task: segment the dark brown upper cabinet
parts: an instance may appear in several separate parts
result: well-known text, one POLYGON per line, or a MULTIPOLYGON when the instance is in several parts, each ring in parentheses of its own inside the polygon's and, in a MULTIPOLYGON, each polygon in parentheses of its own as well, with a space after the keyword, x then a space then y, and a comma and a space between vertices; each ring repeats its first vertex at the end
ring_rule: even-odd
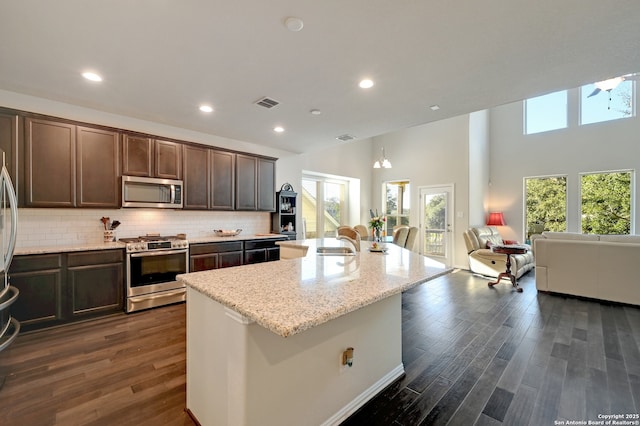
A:
POLYGON ((243 210, 275 211, 275 161, 267 159, 245 155, 236 154, 236 210, 243 210))
POLYGON ((76 185, 77 191, 77 207, 84 207, 117 208, 121 204, 119 179, 120 175, 120 136, 118 132, 109 131, 84 127, 77 127, 76 185))
POLYGON ((119 132, 76 126, 68 123, 28 118, 25 121, 25 205, 29 207, 83 207, 116 208, 120 206, 119 179, 119 132))
POLYGON ((153 150, 154 146, 154 139, 125 134, 123 137, 123 146, 122 169, 124 175, 152 177, 154 172, 153 165, 154 154, 153 150))
POLYGON ((20 187, 22 183, 18 176, 18 171, 23 168, 18 168, 17 156, 19 143, 20 131, 20 118, 17 114, 5 113, 0 113, 0 149, 5 153, 5 164, 13 182, 14 188, 18 196, 19 202, 22 202, 19 192, 20 187))
POLYGON ((123 175, 154 177, 170 179, 182 179, 182 144, 175 142, 160 140, 136 135, 124 134, 123 141, 122 171, 123 175))
POLYGON ((236 210, 257 210, 257 158, 252 156, 237 154, 236 159, 236 210))
POLYGON ((25 122, 25 204, 29 207, 75 207, 76 203, 76 125, 46 120, 27 118, 25 122))
POLYGON ((209 208, 210 193, 209 184, 209 149, 195 146, 184 145, 183 150, 184 173, 183 178, 184 189, 183 198, 183 207, 186 209, 196 209, 205 210, 209 208))
POLYGON ((236 154, 217 150, 210 150, 211 178, 211 201, 210 208, 218 210, 234 210, 235 196, 234 184, 235 176, 235 166, 236 154))
POLYGON ((174 142, 159 140, 155 140, 155 177, 170 179, 182 179, 182 144, 174 142))
POLYGON ((234 210, 234 164, 235 154, 196 146, 184 145, 183 154, 183 178, 185 190, 184 199, 184 209, 234 210))
POLYGON ((261 158, 258 158, 257 163, 257 197, 258 203, 257 210, 275 212, 275 163, 274 161, 261 158))

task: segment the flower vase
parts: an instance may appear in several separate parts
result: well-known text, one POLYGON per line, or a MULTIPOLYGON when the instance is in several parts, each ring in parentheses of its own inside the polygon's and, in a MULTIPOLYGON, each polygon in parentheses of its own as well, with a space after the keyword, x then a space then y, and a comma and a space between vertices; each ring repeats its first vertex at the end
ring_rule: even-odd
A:
POLYGON ((381 236, 382 230, 377 228, 374 228, 374 242, 381 242, 382 240, 381 236))

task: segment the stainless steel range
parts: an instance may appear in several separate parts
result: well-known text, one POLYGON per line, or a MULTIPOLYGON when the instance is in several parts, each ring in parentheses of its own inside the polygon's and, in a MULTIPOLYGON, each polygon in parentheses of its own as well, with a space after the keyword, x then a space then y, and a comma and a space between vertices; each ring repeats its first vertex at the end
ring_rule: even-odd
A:
POLYGON ((148 235, 135 238, 121 238, 120 241, 126 244, 126 264, 127 268, 126 291, 127 300, 126 307, 127 313, 168 304, 185 301, 186 290, 184 285, 176 281, 176 275, 189 272, 188 241, 174 236, 154 236, 148 235))

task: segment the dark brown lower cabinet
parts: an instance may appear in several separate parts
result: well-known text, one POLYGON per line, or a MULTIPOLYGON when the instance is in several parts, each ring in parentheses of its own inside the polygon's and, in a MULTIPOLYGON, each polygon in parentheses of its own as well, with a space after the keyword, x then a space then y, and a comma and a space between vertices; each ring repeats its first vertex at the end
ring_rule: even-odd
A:
POLYGON ((78 318, 123 311, 124 272, 123 250, 110 250, 108 251, 99 251, 72 253, 68 253, 67 284, 68 312, 71 317, 78 318))
POLYGON ((242 241, 232 241, 228 242, 211 243, 193 244, 190 245, 190 272, 194 272, 221 268, 235 266, 239 266, 243 264, 243 245, 242 241))
POLYGON ((44 254, 42 255, 14 256, 9 272, 11 284, 19 290, 19 296, 11 307, 11 313, 21 324, 23 330, 39 328, 63 323, 63 254, 44 254))
POLYGON ((58 325, 77 320, 109 314, 123 311, 124 271, 124 250, 100 250, 96 251, 15 256, 10 267, 10 283, 19 290, 20 294, 11 309, 12 314, 21 324, 25 331, 58 325))
POLYGON ((251 240, 245 241, 245 250, 244 263, 247 264, 279 260, 280 258, 280 248, 276 245, 276 241, 286 240, 288 238, 284 237, 283 238, 273 239, 269 239, 251 240))

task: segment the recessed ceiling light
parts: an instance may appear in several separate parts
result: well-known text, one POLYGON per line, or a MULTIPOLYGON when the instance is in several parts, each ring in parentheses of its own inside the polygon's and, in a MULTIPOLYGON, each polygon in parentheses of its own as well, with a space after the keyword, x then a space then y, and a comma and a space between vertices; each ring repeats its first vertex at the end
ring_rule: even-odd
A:
POLYGON ((433 111, 436 111, 440 109, 439 105, 433 105, 431 107, 430 105, 430 109, 433 111))
POLYGON ((285 129, 284 128, 280 126, 275 126, 273 130, 276 132, 280 133, 284 132, 285 129))
POLYGON ((292 32, 297 32, 301 30, 304 25, 303 20, 297 17, 287 17, 284 22, 287 29, 292 32))
POLYGON ((317 109, 312 109, 311 111, 310 109, 310 114, 313 115, 320 115, 322 114, 321 110, 317 109))
POLYGON ((373 87, 374 83, 372 80, 368 79, 364 79, 359 82, 359 87, 366 89, 373 87))
POLYGON ((86 79, 95 82, 100 82, 103 80, 101 76, 95 73, 91 72, 85 72, 81 75, 86 79))
POLYGON ((213 112, 213 108, 211 106, 203 104, 202 106, 201 104, 199 108, 201 112, 209 113, 213 112))

